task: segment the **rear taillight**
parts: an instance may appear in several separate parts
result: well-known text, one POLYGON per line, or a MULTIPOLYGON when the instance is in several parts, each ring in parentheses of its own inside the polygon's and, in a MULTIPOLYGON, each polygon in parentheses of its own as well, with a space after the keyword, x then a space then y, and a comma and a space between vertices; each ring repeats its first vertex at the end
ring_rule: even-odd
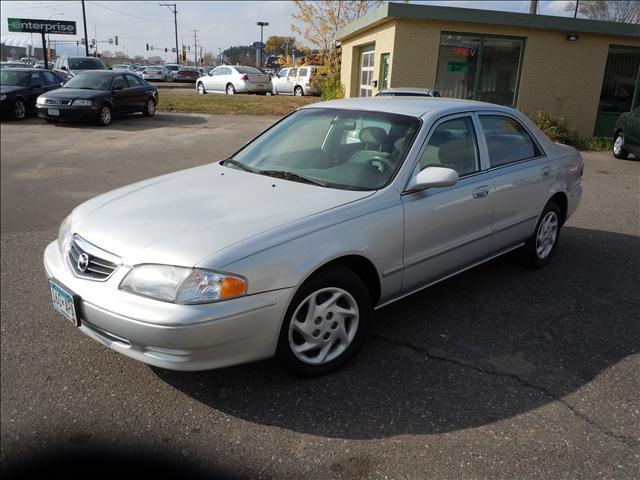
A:
POLYGON ((141 73, 145 74, 149 74, 148 73, 146 70, 141 73))
POLYGON ((242 81, 248 81, 249 79, 248 75, 246 74, 244 74, 241 78, 242 81))

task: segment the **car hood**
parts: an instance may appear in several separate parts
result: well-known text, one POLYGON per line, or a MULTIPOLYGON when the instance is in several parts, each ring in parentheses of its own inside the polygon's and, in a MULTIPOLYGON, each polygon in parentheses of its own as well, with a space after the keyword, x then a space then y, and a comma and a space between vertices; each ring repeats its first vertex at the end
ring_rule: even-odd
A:
MULTIPOLYGON (((86 202, 74 210, 71 229, 88 241, 123 258, 123 264, 159 263, 194 267, 198 261, 249 238, 330 209, 370 196, 374 192, 339 190, 284 180, 233 169, 216 163, 158 177, 109 192, 86 202)), ((247 256, 254 252, 241 252, 247 256)))
POLYGON ((28 87, 21 86, 5 85, 0 85, 0 93, 3 94, 13 94, 24 91, 28 89, 28 87))
POLYGON ((59 88, 48 92, 40 96, 46 98, 76 99, 89 98, 94 98, 101 95, 109 94, 109 90, 97 90, 83 89, 63 88, 59 88))

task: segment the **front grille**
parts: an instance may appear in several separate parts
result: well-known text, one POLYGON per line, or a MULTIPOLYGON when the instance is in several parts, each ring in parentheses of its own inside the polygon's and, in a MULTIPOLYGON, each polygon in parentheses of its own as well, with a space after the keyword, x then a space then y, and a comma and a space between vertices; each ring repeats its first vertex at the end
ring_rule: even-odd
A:
POLYGON ((67 106, 71 104, 72 100, 68 99, 60 99, 55 98, 51 99, 45 99, 45 104, 50 105, 56 105, 67 106))
POLYGON ((115 255, 91 244, 78 235, 74 234, 69 245, 67 259, 72 270, 76 275, 80 277, 99 281, 103 281, 108 279, 118 267, 121 263, 121 259, 115 255))

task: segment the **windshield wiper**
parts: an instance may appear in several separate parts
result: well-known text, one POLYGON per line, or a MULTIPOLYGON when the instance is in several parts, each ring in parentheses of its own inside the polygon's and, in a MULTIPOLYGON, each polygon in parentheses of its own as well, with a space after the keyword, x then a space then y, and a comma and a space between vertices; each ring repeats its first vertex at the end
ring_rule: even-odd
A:
POLYGON ((224 164, 227 165, 232 165, 237 167, 245 171, 253 173, 260 173, 259 171, 234 159, 232 158, 228 158, 224 160, 224 164))
POLYGON ((328 187, 328 184, 296 173, 282 170, 262 170, 256 172, 260 174, 293 181, 297 181, 316 185, 324 187, 328 187))

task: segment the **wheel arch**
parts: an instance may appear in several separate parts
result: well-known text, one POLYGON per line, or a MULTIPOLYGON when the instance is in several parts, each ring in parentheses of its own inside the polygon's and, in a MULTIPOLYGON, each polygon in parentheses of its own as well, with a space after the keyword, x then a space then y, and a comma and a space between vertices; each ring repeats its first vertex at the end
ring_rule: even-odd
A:
POLYGON ((568 206, 568 200, 567 196, 565 192, 560 191, 551 196, 547 203, 554 201, 556 203, 557 203, 561 210, 562 219, 560 220, 563 225, 567 218, 568 206))

